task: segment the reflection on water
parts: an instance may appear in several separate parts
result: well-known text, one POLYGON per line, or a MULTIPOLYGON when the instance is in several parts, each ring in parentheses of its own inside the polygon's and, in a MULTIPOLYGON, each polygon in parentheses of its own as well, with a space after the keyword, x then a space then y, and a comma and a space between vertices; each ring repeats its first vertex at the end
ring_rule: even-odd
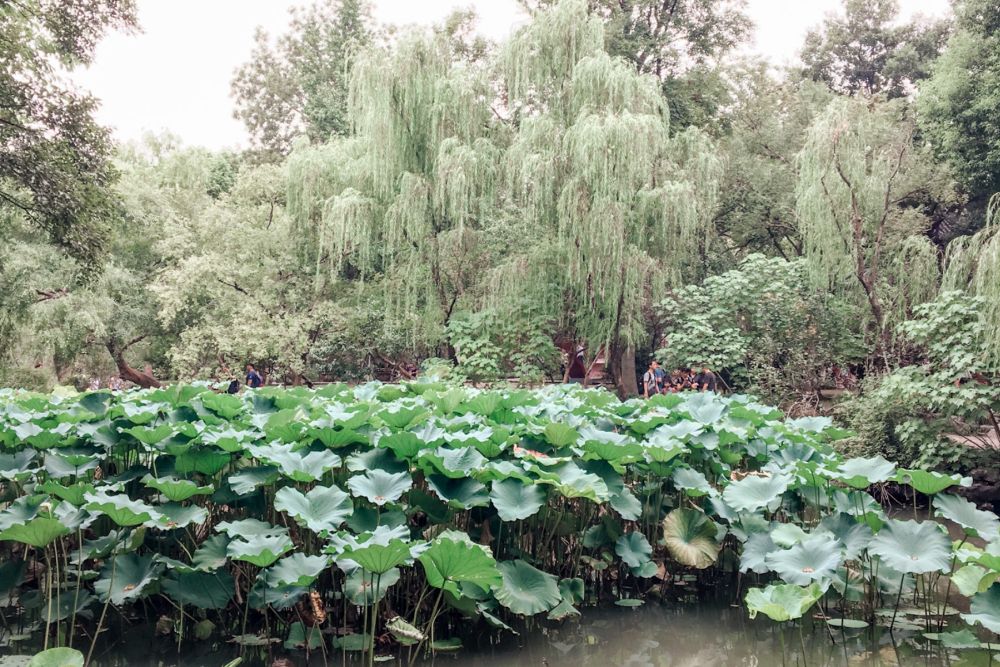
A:
MULTIPOLYGON (((422 666, 519 667, 710 667, 719 666, 768 667, 785 665, 850 666, 925 666, 930 667, 988 665, 993 657, 988 651, 950 651, 929 645, 918 631, 855 631, 831 633, 823 622, 808 622, 801 634, 797 626, 782 627, 765 619, 749 620, 744 610, 720 602, 674 607, 651 604, 638 608, 585 609, 582 619, 558 624, 546 623, 525 629, 518 637, 508 635, 496 645, 490 635, 466 636, 466 648, 456 654, 440 654, 435 660, 415 663, 422 666)), ((176 645, 166 639, 149 642, 145 626, 123 635, 94 662, 95 667, 220 667, 240 654, 232 645, 204 643, 191 645, 191 649, 178 655, 176 645), (129 635, 143 639, 130 642, 129 635)), ((267 667, 276 658, 289 658, 288 667, 314 667, 325 665, 363 664, 359 656, 313 653, 308 661, 303 653, 285 653, 278 644, 269 658, 266 653, 245 654, 241 667, 267 667)), ((404 665, 406 660, 391 659, 379 664, 404 665)), ((0 667, 16 664, 0 659, 0 667)))

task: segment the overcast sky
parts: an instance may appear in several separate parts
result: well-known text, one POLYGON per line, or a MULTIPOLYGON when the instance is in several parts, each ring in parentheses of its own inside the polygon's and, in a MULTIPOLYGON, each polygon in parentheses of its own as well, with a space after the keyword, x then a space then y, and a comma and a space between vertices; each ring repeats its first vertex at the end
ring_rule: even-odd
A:
MULTIPOLYGON (((120 141, 138 138, 146 131, 170 130, 187 144, 216 148, 245 146, 247 138, 241 123, 233 118, 229 84, 234 70, 250 56, 255 28, 260 25, 277 34, 288 24, 288 8, 306 0, 139 0, 139 17, 144 32, 134 35, 111 35, 99 45, 94 65, 74 78, 103 101, 97 118, 112 128, 120 141)), ((792 62, 807 30, 841 5, 840 0, 748 0, 748 11, 756 26, 755 39, 747 50, 763 55, 777 64, 792 62)), ((384 23, 429 25, 442 20, 453 8, 473 6, 479 15, 479 32, 499 41, 526 20, 515 0, 375 0, 375 19, 384 23)), ((949 0, 899 0, 904 18, 917 14, 940 16, 949 12, 949 0)))

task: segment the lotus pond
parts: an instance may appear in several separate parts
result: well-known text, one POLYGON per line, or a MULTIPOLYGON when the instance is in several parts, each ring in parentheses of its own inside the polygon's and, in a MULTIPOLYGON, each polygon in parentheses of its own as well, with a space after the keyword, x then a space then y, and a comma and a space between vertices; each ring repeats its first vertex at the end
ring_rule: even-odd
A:
POLYGON ((198 384, 151 390, 46 396, 0 390, 0 467, 4 508, 0 515, 0 616, 8 649, 70 647, 78 663, 116 664, 96 659, 123 634, 141 646, 167 642, 188 656, 229 644, 247 663, 291 652, 300 663, 442 660, 485 644, 537 646, 537 637, 581 636, 594 620, 614 618, 636 626, 649 622, 648 640, 661 642, 655 625, 682 602, 714 633, 736 622, 781 642, 781 652, 807 662, 818 636, 831 646, 891 644, 937 656, 992 657, 1000 628, 1000 521, 954 492, 969 481, 929 471, 900 469, 884 459, 845 459, 834 450, 843 433, 824 418, 790 419, 748 397, 693 393, 622 402, 606 391, 564 386, 535 390, 485 390, 420 381, 401 385, 328 386, 320 390, 267 388, 235 397, 198 384), (873 495, 887 488, 930 507, 925 520, 891 518, 873 495), (700 604, 709 592, 726 590, 726 602, 700 604))

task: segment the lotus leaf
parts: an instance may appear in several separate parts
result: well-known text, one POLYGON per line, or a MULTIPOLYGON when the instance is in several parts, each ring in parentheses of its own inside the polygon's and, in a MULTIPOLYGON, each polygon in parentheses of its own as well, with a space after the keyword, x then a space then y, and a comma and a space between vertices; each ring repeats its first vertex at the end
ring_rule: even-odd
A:
POLYGON ((428 487, 453 509, 469 509, 473 507, 485 507, 489 505, 490 498, 485 486, 472 478, 454 479, 439 475, 431 475, 427 477, 428 487))
POLYGON ((937 515, 954 522, 963 527, 967 534, 982 538, 987 541, 993 541, 1000 538, 1000 520, 991 512, 980 510, 971 502, 958 496, 947 494, 934 496, 933 503, 937 515))
POLYGON ((951 557, 951 545, 941 526, 931 521, 922 522, 912 521, 889 520, 873 539, 869 546, 869 551, 881 558, 883 562, 899 572, 917 574, 946 570, 950 567, 951 557))
POLYGON ((103 603, 110 600, 111 604, 118 606, 142 596, 146 589, 157 581, 162 566, 151 556, 142 556, 129 553, 117 555, 102 568, 100 578, 94 582, 94 589, 103 603))
POLYGON ((681 564, 699 569, 707 568, 717 560, 721 547, 716 540, 717 527, 703 511, 684 508, 671 511, 663 521, 664 542, 671 556, 681 564))
POLYGON ((61 647, 57 648, 48 649, 37 654, 27 663, 27 667, 84 667, 84 656, 80 651, 70 648, 61 647))
POLYGON ((502 578, 502 584, 495 589, 496 599, 501 605, 515 613, 528 616, 548 611, 557 605, 561 599, 558 587, 558 579, 554 576, 537 569, 522 560, 500 562, 497 566, 502 578))
POLYGON ((348 486, 355 497, 362 497, 379 506, 397 502, 412 485, 412 480, 408 472, 390 473, 380 469, 369 470, 366 474, 352 477, 348 480, 348 486))
POLYGON ((757 588, 750 588, 744 598, 751 618, 755 618, 758 613, 763 613, 774 621, 780 622, 798 619, 822 597, 823 591, 819 584, 815 583, 808 586, 799 586, 791 584, 770 585, 763 589, 757 588))
POLYGON ((973 624, 980 624, 992 632, 1000 634, 1000 583, 994 583, 985 591, 977 593, 971 598, 969 614, 962 614, 962 618, 966 621, 973 624))
POLYGON ((456 584, 465 583, 474 583, 488 590, 492 587, 498 586, 501 582, 501 576, 496 562, 485 548, 467 541, 444 538, 438 538, 417 557, 424 569, 428 583, 432 586, 445 589, 457 596, 461 595, 456 584))
POLYGON ((300 553, 295 553, 278 561, 269 569, 266 579, 270 585, 306 587, 313 583, 316 579, 329 565, 328 558, 323 556, 310 556, 300 553))
POLYGON ((841 563, 840 548, 838 541, 827 533, 819 533, 810 536, 788 549, 780 549, 767 554, 766 561, 768 568, 778 573, 785 582, 798 585, 807 585, 813 582, 828 580, 832 578, 841 563))
POLYGON ((523 483, 515 479, 507 479, 493 482, 490 493, 490 498, 502 521, 512 521, 525 519, 537 513, 545 502, 546 495, 543 489, 537 485, 523 483))
POLYGON ((250 536, 245 539, 234 539, 227 545, 227 555, 235 560, 239 560, 248 562, 259 567, 268 567, 294 547, 287 535, 280 534, 250 536))
POLYGON ((637 531, 633 531, 619 537, 615 544, 615 553, 621 558, 624 563, 632 569, 634 573, 650 561, 652 553, 652 548, 648 541, 643 534, 637 531))
POLYGON ((335 530, 353 513, 353 505, 349 495, 336 486, 325 487, 317 486, 304 494, 291 487, 283 487, 276 492, 274 498, 274 507, 292 517, 301 525, 316 533, 335 530))
POLYGON ((791 481, 790 477, 782 474, 770 475, 755 475, 751 474, 728 485, 723 492, 723 501, 738 512, 754 512, 764 508, 773 509, 777 507, 780 502, 782 494, 786 491, 791 481))
POLYGON ((173 477, 155 478, 150 475, 146 475, 142 480, 145 486, 156 489, 171 501, 180 502, 187 500, 196 495, 210 495, 213 491, 212 486, 199 486, 195 483, 189 480, 178 479, 173 477))
POLYGON ((163 579, 161 586, 164 592, 172 599, 180 605, 188 605, 203 609, 221 609, 228 605, 234 594, 235 586, 232 575, 223 569, 212 572, 172 573, 163 579))

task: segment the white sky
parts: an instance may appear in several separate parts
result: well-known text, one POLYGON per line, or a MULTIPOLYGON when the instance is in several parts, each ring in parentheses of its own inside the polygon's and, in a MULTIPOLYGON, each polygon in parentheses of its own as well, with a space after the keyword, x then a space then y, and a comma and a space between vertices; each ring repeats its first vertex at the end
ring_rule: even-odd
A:
MULTIPOLYGON (((250 56, 255 28, 260 24, 273 34, 281 32, 288 23, 288 8, 308 0, 139 0, 139 17, 144 32, 132 36, 112 34, 99 45, 94 65, 73 78, 103 101, 97 119, 113 129, 120 141, 138 138, 146 131, 172 131, 187 144, 216 148, 245 146, 246 137, 242 124, 232 117, 233 102, 229 95, 232 72, 250 56)), ((826 13, 839 9, 841 0, 748 0, 748 12, 757 26, 754 42, 746 50, 763 55, 778 65, 793 61, 807 30, 821 22, 826 13)), ((441 21, 453 8, 473 6, 479 15, 479 32, 500 41, 526 19, 515 0, 375 0, 375 20, 384 23, 429 25, 441 21)), ((949 12, 949 0, 899 0, 904 18, 917 14, 940 16, 949 12)))

